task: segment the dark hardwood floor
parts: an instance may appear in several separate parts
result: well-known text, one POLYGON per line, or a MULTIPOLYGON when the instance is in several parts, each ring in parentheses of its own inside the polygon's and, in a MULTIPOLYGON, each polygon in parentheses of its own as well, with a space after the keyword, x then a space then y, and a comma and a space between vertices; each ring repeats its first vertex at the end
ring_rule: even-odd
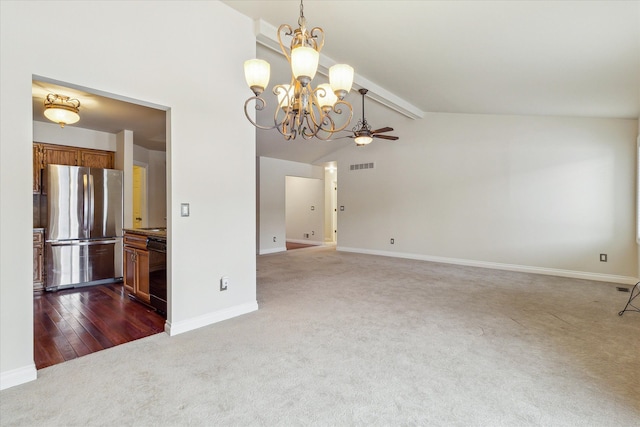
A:
POLYGON ((122 284, 110 284, 51 292, 34 293, 34 358, 37 370, 43 368, 144 337, 163 332, 165 319, 150 308, 129 299, 122 284))
POLYGON ((314 246, 316 245, 307 244, 303 244, 290 242, 286 242, 286 249, 289 250, 305 248, 314 246))

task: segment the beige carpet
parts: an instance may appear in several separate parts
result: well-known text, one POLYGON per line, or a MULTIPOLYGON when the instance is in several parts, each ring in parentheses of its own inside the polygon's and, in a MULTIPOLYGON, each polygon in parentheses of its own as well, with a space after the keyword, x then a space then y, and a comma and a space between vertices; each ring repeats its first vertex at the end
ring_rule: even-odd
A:
POLYGON ((258 257, 258 294, 260 311, 171 338, 161 334, 41 370, 37 381, 0 392, 1 425, 50 426, 118 425, 157 426, 337 425, 580 426, 637 426, 640 419, 640 313, 618 315, 629 294, 618 292, 613 284, 346 253, 324 248, 312 248, 258 257))

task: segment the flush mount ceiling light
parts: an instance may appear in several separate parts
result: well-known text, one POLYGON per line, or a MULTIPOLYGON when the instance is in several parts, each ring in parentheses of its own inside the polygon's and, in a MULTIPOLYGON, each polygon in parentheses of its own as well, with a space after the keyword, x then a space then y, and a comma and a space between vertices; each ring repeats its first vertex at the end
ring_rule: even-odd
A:
POLYGON ((330 84, 321 84, 315 90, 311 84, 318 67, 319 55, 324 43, 324 30, 316 26, 308 32, 303 11, 303 4, 301 0, 300 7, 299 28, 294 31, 290 25, 282 23, 277 32, 279 45, 291 68, 292 76, 289 84, 278 84, 274 86, 273 93, 277 98, 278 107, 274 110, 274 126, 262 126, 252 119, 247 110, 247 106, 251 101, 255 101, 255 109, 259 111, 265 107, 266 101, 260 96, 268 85, 270 74, 270 64, 264 60, 254 59, 246 61, 244 65, 245 77, 248 85, 255 95, 246 100, 244 107, 246 118, 257 128, 267 130, 277 129, 287 140, 295 139, 298 135, 305 139, 317 138, 327 141, 334 133, 345 129, 351 120, 353 113, 351 105, 343 99, 349 92, 352 86, 354 70, 347 64, 336 64, 329 69, 330 84), (349 117, 344 123, 336 124, 330 113, 340 116, 343 112, 343 107, 349 111, 349 117), (282 41, 283 35, 291 38, 290 47, 286 48, 282 41))
POLYGON ((63 127, 67 124, 72 124, 78 122, 80 118, 79 113, 80 101, 76 99, 71 99, 66 96, 49 93, 44 101, 44 113, 45 117, 63 127))

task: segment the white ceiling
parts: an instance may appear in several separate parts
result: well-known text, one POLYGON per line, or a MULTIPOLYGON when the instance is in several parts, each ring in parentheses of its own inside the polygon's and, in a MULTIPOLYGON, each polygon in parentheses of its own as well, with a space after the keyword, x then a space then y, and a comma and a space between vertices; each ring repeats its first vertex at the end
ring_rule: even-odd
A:
MULTIPOLYGON (((591 117, 636 119, 640 116, 640 1, 445 1, 305 0, 304 11, 309 27, 321 26, 327 34, 323 54, 335 61, 352 65, 358 76, 401 98, 424 112, 591 117)), ((301 161, 310 163, 343 146, 352 140, 284 142, 277 132, 257 131, 257 155, 301 161)), ((267 1, 223 0, 227 5, 254 19, 262 19, 276 28, 284 22, 296 28, 299 11, 299 1, 267 1)), ((144 114, 139 107, 129 103, 115 105, 120 114, 117 118, 101 109, 100 117, 92 118, 91 103, 84 101, 79 126, 112 132, 133 115, 126 111, 133 108, 144 114)), ((392 126, 402 142, 402 124, 407 118, 367 98, 366 117, 373 127, 392 126)), ((145 119, 129 125, 141 145, 153 146, 155 139, 164 134, 164 111, 161 122, 145 119), (159 127, 142 130, 143 123, 157 123, 159 127)), ((258 45, 257 56, 268 60, 272 67, 271 83, 288 81, 285 57, 258 45)), ((354 125, 361 116, 360 95, 353 90, 347 99, 354 105, 354 125)), ((34 86, 34 119, 39 120, 36 110, 36 86, 34 86)))
MULTIPOLYGON (((308 27, 319 26, 325 30, 326 40, 323 53, 336 61, 349 63, 361 75, 394 93, 426 112, 437 112, 635 118, 639 116, 640 74, 640 1, 350 1, 306 0, 303 5, 308 27)), ((255 1, 225 0, 226 4, 255 19, 261 18, 277 27, 284 22, 296 27, 300 4, 296 1, 255 1)))
POLYGON ((80 100, 80 121, 75 124, 66 126, 76 127, 111 133, 118 133, 123 130, 129 130, 133 132, 134 143, 151 150, 166 151, 166 111, 161 108, 154 108, 136 101, 119 96, 105 93, 68 84, 61 84, 44 79, 32 80, 32 90, 33 120, 50 123, 44 116, 44 100, 49 93, 53 93, 80 100))
MULTIPOLYGON (((619 118, 636 119, 640 116, 640 1, 401 1, 305 0, 304 13, 308 27, 323 27, 326 38, 322 53, 337 63, 348 63, 354 67, 357 75, 396 95, 424 112, 619 118)), ((343 144, 344 140, 331 143, 310 142, 284 143, 276 132, 258 131, 257 151, 259 155, 313 163, 343 144)), ((263 1, 223 0, 231 7, 254 19, 261 19, 276 27, 284 23, 296 28, 299 11, 299 1, 263 1)), ((402 124, 407 118, 367 98, 366 116, 372 127, 392 126, 402 142, 402 124)), ((271 84, 287 81, 286 60, 264 47, 258 45, 257 56, 270 61, 272 69, 271 84)), ((354 120, 361 116, 359 93, 352 91, 348 99, 354 106, 354 120)))

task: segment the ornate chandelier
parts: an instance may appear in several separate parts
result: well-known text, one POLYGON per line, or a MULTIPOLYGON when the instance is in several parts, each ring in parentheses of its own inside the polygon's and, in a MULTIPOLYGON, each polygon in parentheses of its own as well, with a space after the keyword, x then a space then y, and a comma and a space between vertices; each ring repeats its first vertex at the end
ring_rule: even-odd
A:
POLYGON ((274 126, 262 126, 252 119, 247 110, 249 103, 255 100, 255 109, 261 111, 267 103, 261 96, 268 84, 270 76, 270 65, 266 60, 252 59, 244 63, 245 77, 248 85, 255 95, 245 101, 244 108, 246 117, 256 128, 266 130, 276 129, 288 140, 295 139, 298 135, 305 139, 317 138, 328 141, 335 132, 343 131, 350 123, 353 113, 352 107, 344 98, 349 92, 352 85, 354 72, 353 68, 345 64, 336 64, 329 69, 330 84, 320 84, 315 90, 311 84, 318 67, 319 55, 324 43, 324 30, 316 26, 308 32, 303 11, 302 0, 300 6, 299 28, 294 31, 290 25, 282 23, 277 32, 279 45, 291 68, 292 76, 289 84, 278 84, 274 86, 273 93, 277 98, 278 105, 274 112, 274 126), (331 114, 342 115, 345 107, 349 112, 349 117, 344 123, 336 124, 331 114), (282 40, 283 35, 291 38, 289 49, 285 47, 282 40))

